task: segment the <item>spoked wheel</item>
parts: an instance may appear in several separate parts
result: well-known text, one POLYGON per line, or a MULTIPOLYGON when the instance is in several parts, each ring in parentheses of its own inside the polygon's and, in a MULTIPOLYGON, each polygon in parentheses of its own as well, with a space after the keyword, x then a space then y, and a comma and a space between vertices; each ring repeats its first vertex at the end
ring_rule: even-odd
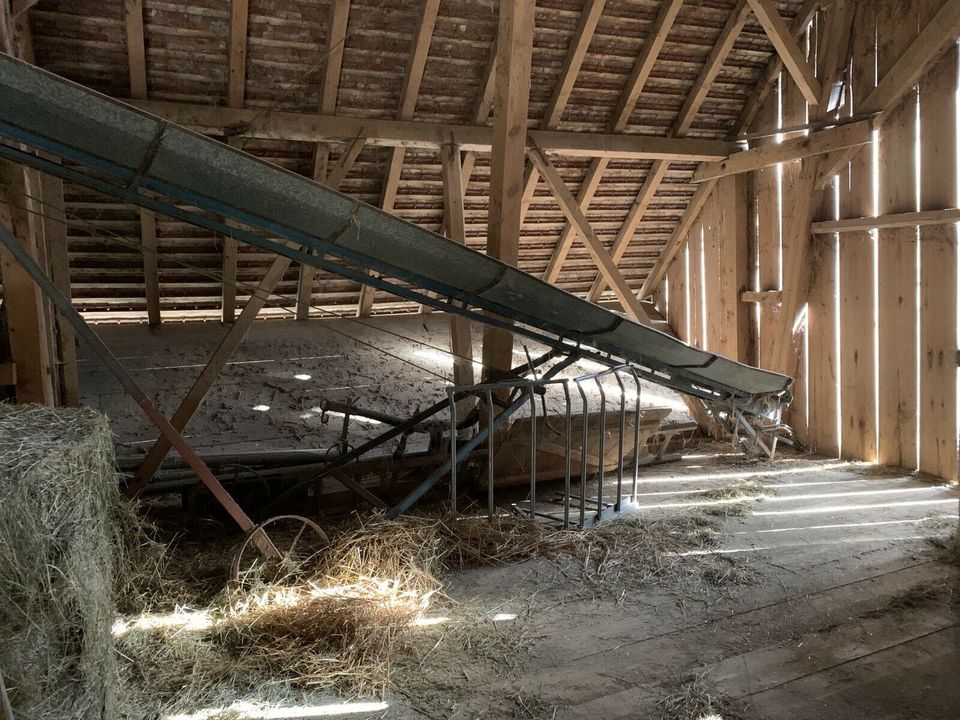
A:
POLYGON ((276 581, 296 573, 305 561, 329 545, 329 538, 319 525, 308 518, 296 515, 279 515, 270 518, 250 530, 235 554, 232 565, 232 580, 240 585, 251 583, 253 578, 276 581), (280 554, 275 558, 266 558, 256 544, 264 539, 269 540, 280 554))

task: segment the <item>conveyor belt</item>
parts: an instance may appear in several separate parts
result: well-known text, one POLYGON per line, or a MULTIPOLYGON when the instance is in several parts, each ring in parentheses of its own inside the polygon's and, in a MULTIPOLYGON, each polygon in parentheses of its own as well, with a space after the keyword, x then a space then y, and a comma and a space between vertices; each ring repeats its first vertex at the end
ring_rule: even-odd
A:
POLYGON ((22 62, 0 54, 0 155, 121 199, 232 236, 239 240, 406 298, 489 324, 504 326, 553 347, 613 365, 629 361, 646 379, 722 406, 754 411, 788 401, 791 378, 745 365, 691 347, 667 335, 573 295, 506 264, 252 156, 22 62), (242 229, 227 226, 227 219, 242 224, 242 229), (43 158, 25 148, 43 152, 43 158))

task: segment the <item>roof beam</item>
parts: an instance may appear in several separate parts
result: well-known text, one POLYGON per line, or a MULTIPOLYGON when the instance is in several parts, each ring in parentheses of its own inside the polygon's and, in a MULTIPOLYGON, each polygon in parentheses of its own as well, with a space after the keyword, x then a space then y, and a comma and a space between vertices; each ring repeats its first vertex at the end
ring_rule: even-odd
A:
POLYGON ((542 152, 534 148, 527 151, 530 158, 544 178, 568 221, 575 226, 586 242, 586 246, 598 268, 613 288, 626 312, 633 320, 649 325, 650 321, 639 301, 618 269, 615 262, 605 248, 557 170, 542 152))
POLYGON ((779 144, 764 145, 731 155, 727 160, 701 164, 694 176, 693 182, 701 182, 726 176, 753 171, 783 162, 788 162, 841 149, 864 145, 871 142, 874 122, 867 120, 843 124, 807 135, 786 140, 779 144))
MULTIPOLYGON (((725 24, 686 100, 672 130, 672 135, 679 136, 687 133, 750 15, 750 10, 745 1, 741 0, 725 24)), ((625 253, 647 209, 652 202, 668 170, 668 162, 654 162, 643 185, 615 239, 612 250, 613 259, 618 263, 625 253)), ((598 276, 588 294, 588 298, 594 301, 601 296, 606 286, 605 278, 598 276)), ((641 289, 639 297, 646 297, 649 274, 641 289)), ((667 252, 666 247, 660 256, 667 252)))
POLYGON ((338 160, 337 164, 330 170, 323 183, 332 188, 338 187, 346 177, 366 143, 366 138, 360 137, 352 142, 343 153, 338 160))
MULTIPOLYGON (((321 90, 320 113, 327 115, 335 114, 351 5, 351 0, 332 0, 330 12, 330 20, 323 81, 321 90)), ((296 317, 299 321, 308 319, 316 271, 314 267, 299 263, 296 317)), ((330 148, 321 138, 313 138, 320 141, 314 151, 314 182, 326 182, 330 148)), ((352 135, 354 139, 361 137, 363 133, 359 130, 352 135)))
MULTIPOLYGON (((555 129, 560 121, 605 5, 606 0, 589 0, 581 15, 559 76, 547 105, 541 124, 543 129, 555 129)), ((521 208, 521 223, 525 217, 540 177, 536 167, 531 165, 526 170, 521 208)))
MULTIPOLYGON (((350 142, 363 135, 371 146, 397 146, 435 150, 452 141, 466 151, 490 152, 493 146, 494 132, 490 127, 362 118, 273 111, 269 113, 247 110, 159 101, 127 100, 130 104, 178 124, 212 135, 311 142, 350 142)), ((527 137, 543 151, 573 157, 636 159, 665 159, 680 162, 722 160, 738 149, 737 143, 693 138, 664 138, 621 133, 594 133, 541 130, 528 130, 527 137)))
MULTIPOLYGON (((774 54, 770 59, 754 91, 750 94, 736 123, 734 136, 745 131, 749 128, 781 72, 783 68, 783 62, 778 54, 774 54)), ((792 23, 791 31, 794 38, 799 38, 804 32, 824 0, 806 0, 792 23)))
POLYGON ((793 78, 804 97, 810 105, 817 106, 820 102, 822 89, 820 84, 791 31, 779 14, 772 0, 747 0, 775 48, 789 74, 793 78))
MULTIPOLYGON (((424 0, 420 15, 417 31, 413 38, 403 86, 401 91, 396 120, 410 120, 413 116, 423 77, 439 9, 440 0, 424 0)), ((388 163, 388 167, 381 191, 381 208, 389 213, 393 211, 404 160, 405 150, 402 146, 392 148, 388 163)), ((369 315, 372 309, 374 290, 371 286, 362 285, 358 302, 357 316, 361 317, 369 315)))
MULTIPOLYGON (((625 128, 663 47, 684 0, 669 0, 663 3, 640 53, 635 60, 631 73, 621 93, 613 115, 608 125, 608 130, 615 133, 621 132, 625 128)), ((576 236, 575 226, 568 221, 563 229, 546 268, 543 279, 549 282, 556 282, 576 236)), ((608 163, 605 158, 595 158, 592 163, 578 192, 577 201, 580 209, 585 213, 599 186, 608 163)))
MULTIPOLYGON (((892 67, 857 110, 857 114, 872 114, 880 112, 888 112, 894 108, 906 92, 915 87, 928 67, 939 58, 948 45, 955 40, 960 28, 960 3, 948 0, 901 55, 899 62, 892 67)), ((859 152, 859 148, 852 148, 828 157, 821 168, 816 185, 822 187, 859 152)))

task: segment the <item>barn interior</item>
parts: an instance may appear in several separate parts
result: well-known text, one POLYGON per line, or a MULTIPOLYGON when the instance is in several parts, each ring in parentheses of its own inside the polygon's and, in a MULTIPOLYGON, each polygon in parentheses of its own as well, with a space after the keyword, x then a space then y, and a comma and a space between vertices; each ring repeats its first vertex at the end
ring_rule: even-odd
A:
POLYGON ((960 362, 960 1, 947 0, 0 0, 0 720, 492 719, 752 720, 960 718, 959 366, 960 362))

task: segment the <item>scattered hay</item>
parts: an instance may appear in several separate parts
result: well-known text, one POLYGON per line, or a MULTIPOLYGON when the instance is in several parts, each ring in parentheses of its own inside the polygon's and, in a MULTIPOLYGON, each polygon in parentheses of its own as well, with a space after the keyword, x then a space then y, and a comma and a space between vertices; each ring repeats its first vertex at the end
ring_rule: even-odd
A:
POLYGON ((16 717, 34 720, 71 718, 78 719, 113 718, 117 682, 112 640, 114 552, 125 519, 119 515, 118 488, 111 435, 106 417, 88 409, 52 409, 36 405, 0 405, 0 558, 0 664, 16 717))
POLYGON ((929 538, 929 542, 938 550, 939 560, 944 563, 952 566, 960 568, 960 526, 955 531, 946 537, 935 537, 929 538))
POLYGON ((747 709, 740 703, 735 702, 725 695, 710 688, 703 675, 694 675, 659 700, 657 704, 660 720, 704 720, 717 717, 727 720, 739 720, 747 709))
POLYGON ((770 494, 761 482, 755 479, 746 479, 720 488, 708 490, 696 493, 692 496, 699 499, 725 502, 751 500, 760 500, 770 494))
POLYGON ((892 613, 896 614, 908 612, 921 607, 936 605, 947 605, 952 601, 954 593, 954 586, 949 580, 936 583, 930 584, 918 584, 891 597, 880 607, 862 614, 863 618, 879 617, 892 613))
MULTIPOLYGON (((174 713, 229 704, 228 699, 253 695, 264 700, 267 685, 279 692, 310 688, 351 696, 370 696, 397 684, 396 667, 409 669, 412 658, 422 663, 459 654, 496 664, 507 662, 530 644, 516 624, 505 630, 491 617, 468 609, 460 613, 442 593, 441 575, 450 570, 504 564, 535 558, 576 564, 583 579, 605 588, 628 577, 631 582, 657 582, 702 566, 704 558, 683 554, 715 546, 720 522, 701 514, 643 518, 635 514, 587 531, 561 531, 511 515, 495 517, 408 516, 394 522, 376 514, 354 519, 333 533, 330 546, 291 576, 222 594, 205 606, 170 608, 154 597, 146 604, 164 610, 130 617, 115 627, 125 687, 123 715, 134 719, 158 712, 174 713), (451 621, 435 627, 419 626, 428 609, 434 617, 438 608, 451 621)), ((178 588, 176 579, 166 579, 167 586, 178 588)))

